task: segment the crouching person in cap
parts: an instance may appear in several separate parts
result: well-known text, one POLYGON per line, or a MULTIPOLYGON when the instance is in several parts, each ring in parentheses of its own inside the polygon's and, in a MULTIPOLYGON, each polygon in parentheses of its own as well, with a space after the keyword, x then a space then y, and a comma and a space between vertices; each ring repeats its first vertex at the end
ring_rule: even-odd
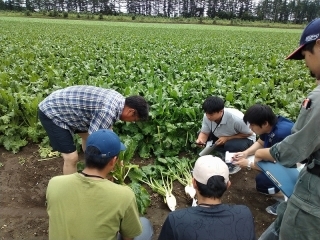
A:
POLYGON ((109 172, 112 171, 117 161, 120 151, 125 150, 125 146, 120 141, 119 137, 112 130, 99 130, 94 132, 88 137, 85 154, 85 159, 86 167, 82 172, 76 173, 70 175, 56 176, 49 181, 46 195, 47 201, 47 210, 49 217, 49 239, 55 240, 68 239, 86 240, 91 239, 109 239, 113 240, 122 239, 126 240, 133 239, 137 239, 142 240, 151 239, 153 232, 150 222, 145 218, 139 218, 135 196, 132 190, 128 187, 116 184, 106 179, 109 172))
POLYGON ((234 205, 222 204, 221 198, 224 193, 231 184, 229 180, 229 169, 225 162, 218 158, 211 155, 201 156, 196 162, 193 171, 193 187, 195 188, 198 201, 198 206, 179 210, 170 213, 164 223, 161 232, 159 236, 159 240, 195 240, 214 239, 225 240, 242 239, 251 240, 255 239, 255 233, 254 222, 252 214, 248 207, 241 205, 234 205))

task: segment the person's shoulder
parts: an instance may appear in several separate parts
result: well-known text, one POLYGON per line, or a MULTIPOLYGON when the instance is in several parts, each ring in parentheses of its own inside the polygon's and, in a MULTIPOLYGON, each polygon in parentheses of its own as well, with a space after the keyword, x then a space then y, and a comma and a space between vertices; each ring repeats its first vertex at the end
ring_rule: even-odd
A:
POLYGON ((118 184, 111 182, 113 190, 116 191, 127 199, 129 199, 135 197, 135 195, 132 189, 128 186, 118 184))
POLYGON ((280 115, 278 115, 278 122, 289 122, 293 124, 293 123, 294 122, 289 119, 280 115))
POLYGON ((278 116, 278 122, 276 123, 276 127, 282 129, 282 128, 286 129, 284 128, 289 128, 291 131, 292 126, 293 128, 294 122, 291 121, 291 120, 281 116, 278 116))
POLYGON ((193 214, 195 213, 193 208, 196 208, 194 207, 187 207, 189 208, 177 209, 169 213, 166 218, 166 221, 171 224, 177 224, 182 223, 186 220, 188 219, 188 220, 192 219, 193 214))
POLYGON ((130 206, 135 205, 136 205, 136 198, 134 193, 132 189, 128 186, 120 185, 121 184, 109 183, 112 184, 107 189, 106 193, 105 191, 106 197, 110 196, 114 196, 113 198, 114 204, 115 202, 117 206, 121 206, 121 208, 126 209, 130 206))
POLYGON ((77 177, 76 176, 77 173, 73 174, 65 175, 61 175, 52 177, 49 181, 49 183, 58 182, 68 181, 77 177))
POLYGON ((68 186, 72 183, 77 179, 76 175, 77 173, 74 174, 64 175, 55 176, 49 180, 48 185, 48 189, 54 189, 62 187, 64 188, 68 186))
POLYGON ((224 108, 225 114, 235 117, 238 119, 241 119, 241 121, 244 115, 242 112, 237 109, 233 108, 224 108))
POLYGON ((227 205, 230 211, 235 212, 233 213, 243 214, 247 214, 252 215, 252 213, 250 209, 248 209, 250 208, 244 205, 235 205, 229 204, 231 205, 227 205))
POLYGON ((315 93, 318 95, 319 98, 319 95, 318 94, 320 91, 320 84, 318 85, 308 94, 311 95, 315 93))
POLYGON ((186 212, 190 212, 188 211, 194 209, 194 207, 186 207, 188 208, 176 209, 176 210, 169 213, 169 215, 178 215, 186 212))
POLYGON ((309 92, 307 96, 304 97, 307 98, 311 100, 311 106, 313 106, 313 108, 315 104, 317 107, 320 106, 320 104, 316 104, 317 102, 320 98, 320 85, 319 85, 315 88, 310 92, 309 92))

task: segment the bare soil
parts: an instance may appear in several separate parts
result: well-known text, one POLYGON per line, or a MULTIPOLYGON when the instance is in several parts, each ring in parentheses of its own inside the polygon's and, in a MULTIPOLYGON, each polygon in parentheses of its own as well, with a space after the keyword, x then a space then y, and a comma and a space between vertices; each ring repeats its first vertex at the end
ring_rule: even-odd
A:
MULTIPOLYGON (((62 158, 58 158, 44 161, 38 161, 40 158, 37 153, 37 145, 29 145, 16 154, 13 154, 0 147, 0 162, 2 165, 0 168, 0 239, 34 239, 38 240, 43 239, 48 239, 48 217, 46 212, 45 199, 46 186, 49 180, 54 176, 62 174, 62 168, 63 162, 62 158)), ((223 203, 241 204, 246 205, 251 209, 254 217, 257 237, 275 220, 275 216, 266 213, 265 208, 270 205, 276 202, 269 197, 258 193, 255 189, 255 176, 257 172, 244 169, 230 177, 232 184, 228 191, 224 194, 223 203)), ((153 223, 154 229, 154 239, 156 239, 161 229, 162 224, 170 211, 163 201, 162 197, 150 191, 151 195, 151 206, 148 208, 146 216, 153 223)), ((177 198, 178 209, 190 206, 190 202, 185 197, 183 188, 179 183, 175 183, 173 192, 177 198)), ((145 165, 147 161, 140 159, 134 159, 133 162, 145 165)))

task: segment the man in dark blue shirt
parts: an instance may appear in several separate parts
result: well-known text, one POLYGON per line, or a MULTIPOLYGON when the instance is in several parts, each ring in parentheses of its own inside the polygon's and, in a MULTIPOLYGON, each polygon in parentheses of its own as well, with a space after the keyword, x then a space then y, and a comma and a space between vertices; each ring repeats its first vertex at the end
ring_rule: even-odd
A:
POLYGON ((224 193, 231 184, 229 180, 229 169, 225 162, 219 158, 211 155, 206 155, 201 157, 196 161, 193 172, 193 177, 192 182, 195 189, 198 201, 198 206, 174 211, 169 214, 163 225, 158 240, 206 240, 210 239, 229 240, 243 239, 250 240, 255 239, 255 232, 253 216, 249 208, 243 205, 234 205, 222 204, 221 198, 224 193))
MULTIPOLYGON (((254 158, 248 159, 247 156, 254 155, 257 150, 263 148, 268 148, 281 141, 289 135, 291 134, 291 130, 293 126, 293 122, 283 117, 275 115, 270 107, 266 105, 259 104, 255 104, 249 108, 244 115, 243 119, 245 123, 249 123, 252 131, 259 135, 259 139, 249 148, 243 152, 239 152, 235 154, 233 163, 238 165, 241 167, 248 167, 249 170, 254 166, 253 162, 254 158)), ((272 195, 277 200, 283 199, 283 195, 273 182, 262 172, 256 176, 256 188, 259 192, 272 195)), ((279 204, 279 200, 274 205, 267 207, 266 210, 268 213, 276 215, 276 208, 279 204)))

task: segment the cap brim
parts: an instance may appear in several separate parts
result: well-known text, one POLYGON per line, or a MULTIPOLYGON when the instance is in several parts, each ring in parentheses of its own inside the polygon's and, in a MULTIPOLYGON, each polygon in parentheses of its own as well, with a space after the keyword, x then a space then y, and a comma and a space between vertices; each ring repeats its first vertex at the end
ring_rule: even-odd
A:
POLYGON ((126 150, 126 149, 125 145, 121 142, 120 143, 121 147, 120 145, 120 150, 122 151, 126 150))
POLYGON ((304 57, 301 53, 302 48, 306 45, 304 44, 302 45, 289 55, 286 59, 287 60, 300 60, 304 59, 304 57))

